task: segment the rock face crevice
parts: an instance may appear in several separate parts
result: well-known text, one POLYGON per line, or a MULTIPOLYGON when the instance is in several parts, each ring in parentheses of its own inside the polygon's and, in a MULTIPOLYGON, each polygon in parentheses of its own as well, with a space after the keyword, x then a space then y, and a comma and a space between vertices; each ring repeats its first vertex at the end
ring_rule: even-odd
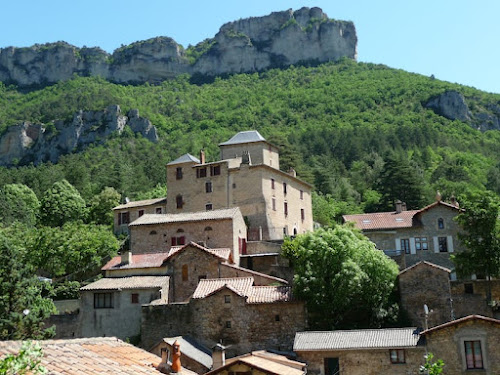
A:
POLYGON ((122 115, 120 107, 112 104, 102 111, 79 111, 74 114, 71 123, 57 121, 50 125, 36 124, 25 122, 8 128, 5 134, 0 137, 0 165, 4 166, 23 165, 31 163, 38 164, 49 161, 55 163, 61 155, 83 150, 90 144, 105 142, 112 134, 121 134, 127 125, 135 133, 139 133, 144 137, 153 142, 158 141, 157 130, 148 119, 139 116, 138 110, 130 110, 127 116, 122 115))
POLYGON ((290 10, 272 13, 266 16, 243 19, 223 25, 213 39, 203 42, 187 51, 172 39, 167 37, 158 37, 135 43, 120 48, 109 54, 99 48, 79 48, 64 42, 60 42, 21 48, 11 47, 0 49, 0 81, 26 87, 52 84, 62 80, 68 80, 75 74, 82 76, 99 76, 116 83, 138 84, 146 82, 154 83, 173 78, 181 74, 198 74, 210 76, 260 71, 310 61, 319 62, 336 61, 343 57, 357 59, 357 38, 354 24, 350 22, 331 20, 320 8, 303 8, 294 12, 290 10))

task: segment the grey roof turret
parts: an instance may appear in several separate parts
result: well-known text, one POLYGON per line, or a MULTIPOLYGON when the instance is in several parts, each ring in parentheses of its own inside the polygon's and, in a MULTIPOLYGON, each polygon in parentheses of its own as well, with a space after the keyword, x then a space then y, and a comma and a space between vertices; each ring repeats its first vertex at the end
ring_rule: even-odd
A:
POLYGON ((232 138, 225 142, 219 144, 219 146, 231 145, 245 143, 261 142, 262 141, 266 142, 266 140, 259 132, 255 130, 250 130, 252 131, 243 131, 238 133, 232 137, 232 138))
POLYGON ((169 162, 167 165, 179 164, 186 163, 190 162, 198 164, 200 163, 200 160, 192 155, 188 153, 181 156, 173 161, 169 162))

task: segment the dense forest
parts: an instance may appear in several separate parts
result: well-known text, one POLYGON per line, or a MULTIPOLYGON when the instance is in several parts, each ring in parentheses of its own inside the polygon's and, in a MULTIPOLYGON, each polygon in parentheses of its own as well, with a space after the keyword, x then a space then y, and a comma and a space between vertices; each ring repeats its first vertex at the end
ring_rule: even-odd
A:
MULTIPOLYGON (((463 94, 472 110, 500 104, 500 95, 485 93, 475 89, 379 65, 359 63, 346 59, 339 62, 313 66, 301 66, 250 74, 235 75, 204 82, 202 77, 182 76, 158 85, 121 86, 98 78, 75 77, 69 81, 25 91, 0 84, 0 132, 23 121, 46 124, 46 132, 56 132, 54 120, 69 120, 77 110, 101 110, 112 104, 119 104, 123 113, 135 107, 157 127, 160 140, 155 144, 130 131, 111 137, 107 142, 60 158, 59 163, 0 168, 0 254, 0 272, 11 275, 11 280, 0 278, 0 295, 13 295, 21 290, 30 290, 33 296, 41 295, 62 298, 74 296, 81 282, 98 273, 99 266, 119 249, 121 243, 111 233, 112 218, 111 209, 126 197, 135 200, 164 196, 168 189, 165 185, 165 164, 187 151, 195 155, 203 148, 209 161, 219 158, 218 144, 228 139, 238 131, 256 129, 269 141, 280 148, 281 169, 295 168, 299 177, 314 185, 313 206, 315 220, 327 226, 340 221, 342 214, 392 209, 394 200, 401 199, 411 208, 418 208, 433 202, 437 189, 445 199, 490 191, 500 195, 500 130, 481 132, 464 122, 447 120, 423 105, 431 98, 448 90, 454 90, 463 94), (56 280, 52 287, 40 286, 32 277, 36 273, 56 280)), ((9 338, 18 329, 22 308, 13 299, 11 309, 12 317, 0 325, 0 336, 9 338)), ((39 313, 47 315, 53 307, 47 306, 39 313)))

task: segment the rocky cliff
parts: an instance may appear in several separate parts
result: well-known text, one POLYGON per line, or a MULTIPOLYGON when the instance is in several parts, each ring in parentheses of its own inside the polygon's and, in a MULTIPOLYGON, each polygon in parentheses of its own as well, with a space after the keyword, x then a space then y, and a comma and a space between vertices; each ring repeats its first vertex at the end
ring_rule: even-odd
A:
POLYGON ((85 76, 100 76, 113 82, 129 83, 157 82, 186 73, 212 76, 226 74, 259 71, 275 67, 282 67, 305 62, 319 62, 334 61, 344 57, 356 59, 357 37, 353 22, 337 21, 330 19, 320 8, 303 8, 296 11, 291 10, 273 13, 267 16, 244 19, 223 25, 214 37, 186 50, 169 37, 158 37, 119 48, 111 55, 98 48, 78 48, 67 43, 60 42, 23 48, 8 47, 0 50, 0 81, 26 87, 50 84, 71 78, 75 74, 85 76))
POLYGON ((154 142, 158 141, 157 130, 148 119, 139 116, 138 110, 130 110, 127 116, 122 115, 119 105, 108 106, 104 111, 80 111, 75 113, 71 122, 56 121, 52 124, 48 125, 25 122, 8 128, 6 132, 0 138, 0 165, 4 166, 21 165, 27 164, 32 162, 36 165, 45 161, 57 162, 61 155, 83 150, 90 144, 104 142, 112 133, 121 134, 127 125, 133 132, 142 134, 146 138, 154 142))

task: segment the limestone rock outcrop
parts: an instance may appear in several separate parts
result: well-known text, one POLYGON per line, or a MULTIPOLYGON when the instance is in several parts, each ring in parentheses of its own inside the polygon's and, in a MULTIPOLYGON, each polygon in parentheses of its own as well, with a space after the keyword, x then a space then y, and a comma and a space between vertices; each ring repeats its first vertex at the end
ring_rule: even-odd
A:
POLYGON ((356 59, 357 38, 355 28, 352 22, 331 20, 320 8, 303 8, 295 12, 291 10, 273 13, 267 16, 243 19, 223 25, 213 39, 203 42, 191 48, 193 53, 189 53, 172 39, 167 37, 158 37, 124 46, 114 51, 111 55, 99 48, 79 48, 64 42, 60 42, 21 48, 11 47, 0 49, 0 81, 26 87, 51 84, 69 79, 75 74, 83 76, 99 76, 114 82, 136 84, 147 82, 158 82, 175 77, 181 74, 198 74, 211 76, 227 74, 259 71, 275 67, 283 67, 298 63, 335 61, 343 57, 356 59))
POLYGON ((495 103, 483 106, 473 98, 467 99, 461 93, 451 90, 429 99, 423 106, 431 109, 437 114, 451 120, 459 120, 467 123, 472 127, 481 131, 494 130, 500 130, 500 103, 495 103), (475 103, 474 110, 470 110, 467 100, 475 103))
POLYGON ((103 111, 79 111, 74 114, 71 122, 56 121, 48 126, 41 124, 34 124, 26 122, 8 128, 5 134, 0 137, 0 166, 24 165, 32 162, 36 165, 45 161, 57 162, 61 155, 85 149, 89 144, 102 143, 113 134, 121 134, 127 125, 133 132, 139 133, 152 142, 158 141, 157 130, 148 119, 139 116, 138 110, 130 110, 127 116, 122 115, 120 107, 116 105, 110 105, 103 111))

